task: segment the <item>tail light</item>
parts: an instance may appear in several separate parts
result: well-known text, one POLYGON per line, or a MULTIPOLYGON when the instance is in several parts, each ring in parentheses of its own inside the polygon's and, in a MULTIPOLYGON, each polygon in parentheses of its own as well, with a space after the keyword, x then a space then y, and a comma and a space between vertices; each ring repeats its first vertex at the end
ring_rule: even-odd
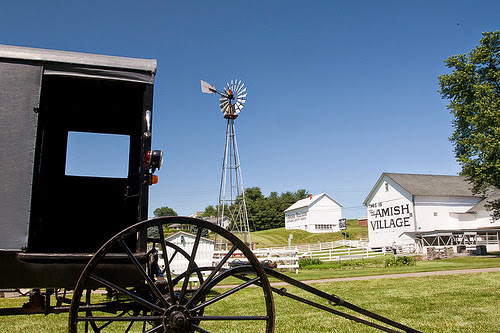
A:
POLYGON ((145 153, 144 160, 145 164, 147 168, 151 169, 153 173, 157 170, 155 169, 160 169, 163 163, 163 155, 162 150, 152 150, 154 151, 149 151, 145 153))

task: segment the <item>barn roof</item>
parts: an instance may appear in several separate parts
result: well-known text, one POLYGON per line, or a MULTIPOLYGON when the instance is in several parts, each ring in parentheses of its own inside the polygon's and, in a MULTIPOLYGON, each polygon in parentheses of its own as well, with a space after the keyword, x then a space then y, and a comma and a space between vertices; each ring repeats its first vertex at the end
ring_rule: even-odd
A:
POLYGON ((484 206, 490 202, 500 199, 500 190, 496 189, 492 189, 488 192, 488 196, 484 199, 479 202, 468 210, 467 213, 476 213, 479 211, 483 211, 488 209, 484 206))
MULTIPOLYGON (((179 236, 186 236, 184 237, 195 239, 196 237, 196 235, 187 232, 181 231, 179 231, 165 238, 166 241, 170 241, 174 239, 179 236)), ((208 242, 215 243, 215 241, 211 239, 203 237, 200 237, 200 239, 205 241, 208 242)))
POLYGON ((434 175, 412 174, 384 173, 390 178, 410 193, 416 196, 447 196, 452 197, 456 196, 467 197, 474 196, 471 191, 472 185, 463 176, 447 175, 434 175))
POLYGON ((383 173, 365 200, 364 203, 366 206, 370 199, 375 193, 380 186, 385 177, 390 178, 413 196, 424 196, 447 197, 475 197, 471 190, 472 186, 463 176, 449 175, 434 175, 414 174, 392 173, 383 173))
POLYGON ((342 207, 342 205, 326 193, 320 193, 322 194, 313 195, 312 197, 308 197, 304 199, 302 199, 298 201, 285 210, 285 212, 290 211, 301 208, 308 207, 309 207, 318 201, 325 196, 335 203, 341 207, 342 207))

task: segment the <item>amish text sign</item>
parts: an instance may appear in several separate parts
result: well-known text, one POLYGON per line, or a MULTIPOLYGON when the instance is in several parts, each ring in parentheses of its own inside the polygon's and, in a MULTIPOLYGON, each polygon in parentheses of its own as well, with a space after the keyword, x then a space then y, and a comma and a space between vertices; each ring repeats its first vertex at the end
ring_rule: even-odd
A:
POLYGON ((413 205, 408 199, 400 199, 392 200, 381 202, 371 203, 368 208, 368 223, 370 243, 381 245, 387 243, 388 238, 390 238, 398 243, 399 236, 404 232, 411 231, 415 231, 415 228, 413 212, 413 205))

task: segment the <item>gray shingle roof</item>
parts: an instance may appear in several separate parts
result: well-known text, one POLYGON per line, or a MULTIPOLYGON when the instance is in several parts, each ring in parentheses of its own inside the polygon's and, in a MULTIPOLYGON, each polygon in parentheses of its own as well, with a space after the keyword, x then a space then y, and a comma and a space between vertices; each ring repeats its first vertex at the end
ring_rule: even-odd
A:
POLYGON ((421 196, 460 197, 470 197, 474 196, 471 191, 472 185, 462 176, 438 175, 406 174, 390 173, 383 173, 390 178, 414 196, 421 196))

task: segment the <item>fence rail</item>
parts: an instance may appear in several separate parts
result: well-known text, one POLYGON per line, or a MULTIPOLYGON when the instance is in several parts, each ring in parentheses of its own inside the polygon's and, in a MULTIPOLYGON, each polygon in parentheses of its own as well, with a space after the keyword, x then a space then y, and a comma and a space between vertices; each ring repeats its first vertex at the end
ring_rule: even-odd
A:
POLYGON ((332 249, 346 247, 353 248, 357 248, 368 249, 368 242, 363 239, 358 240, 342 240, 327 242, 317 243, 295 244, 291 246, 285 245, 276 246, 272 247, 262 247, 258 249, 258 251, 275 250, 295 250, 299 253, 302 253, 314 251, 319 251, 332 249))

